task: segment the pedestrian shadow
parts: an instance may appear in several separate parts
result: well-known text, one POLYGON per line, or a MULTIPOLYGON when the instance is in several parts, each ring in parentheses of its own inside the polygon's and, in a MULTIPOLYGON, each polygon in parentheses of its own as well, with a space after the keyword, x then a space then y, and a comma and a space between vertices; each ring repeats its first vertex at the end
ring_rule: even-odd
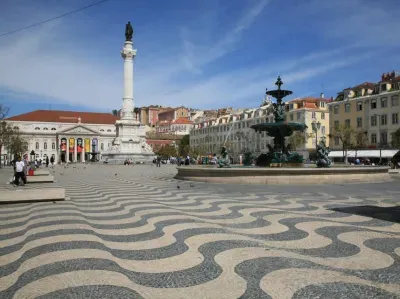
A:
POLYGON ((362 216, 383 220, 396 223, 400 223, 400 206, 388 207, 381 207, 373 206, 365 205, 367 206, 362 206, 344 207, 328 209, 333 211, 362 216))

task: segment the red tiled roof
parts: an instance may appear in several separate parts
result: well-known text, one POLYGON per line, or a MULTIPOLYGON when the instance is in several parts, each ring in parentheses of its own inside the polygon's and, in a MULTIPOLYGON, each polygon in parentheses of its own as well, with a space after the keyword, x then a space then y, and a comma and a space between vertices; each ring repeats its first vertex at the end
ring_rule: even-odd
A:
POLYGON ((175 123, 173 124, 193 124, 194 122, 189 120, 186 118, 179 118, 173 122, 175 123))
POLYGON ((299 98, 292 100, 291 100, 286 103, 292 103, 305 102, 310 103, 321 102, 330 102, 330 99, 325 98, 311 97, 306 97, 304 98, 299 98))
POLYGON ((102 113, 84 112, 68 111, 46 110, 37 110, 31 112, 11 117, 5 120, 12 121, 19 121, 42 122, 47 122, 70 123, 78 123, 78 118, 81 118, 81 123, 92 124, 115 124, 116 121, 120 119, 120 117, 112 115, 111 113, 102 113))
POLYGON ((373 89, 374 88, 376 84, 369 82, 366 82, 362 83, 352 88, 354 89, 365 88, 369 88, 373 89))

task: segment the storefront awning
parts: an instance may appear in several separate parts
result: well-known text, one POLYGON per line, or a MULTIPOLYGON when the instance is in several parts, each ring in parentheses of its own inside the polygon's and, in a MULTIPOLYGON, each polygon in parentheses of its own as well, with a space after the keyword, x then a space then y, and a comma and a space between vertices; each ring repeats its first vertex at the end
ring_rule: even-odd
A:
MULTIPOLYGON (((348 150, 347 152, 347 156, 351 158, 357 157, 368 158, 379 158, 380 156, 380 150, 357 150, 359 151, 352 150, 348 150)), ((390 150, 386 150, 386 149, 381 151, 381 157, 384 158, 391 158, 399 151, 398 149, 390 150)), ((329 157, 333 158, 338 157, 343 157, 343 151, 332 151, 329 153, 329 157)))

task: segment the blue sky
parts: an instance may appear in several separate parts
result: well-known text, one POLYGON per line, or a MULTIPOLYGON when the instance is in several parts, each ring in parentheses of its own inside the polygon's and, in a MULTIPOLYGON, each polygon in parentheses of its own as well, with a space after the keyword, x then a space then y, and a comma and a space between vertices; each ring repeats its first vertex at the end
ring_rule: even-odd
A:
MULTIPOLYGON (((0 38, 0 103, 10 107, 13 115, 37 109, 62 109, 86 111, 109 111, 122 106, 123 64, 120 52, 123 45, 125 24, 130 20, 134 28, 134 43, 138 51, 135 63, 135 106, 154 104, 166 106, 184 105, 195 108, 252 107, 259 105, 267 88, 271 89, 279 72, 286 87, 294 91, 294 97, 317 96, 323 91, 328 98, 343 89, 365 81, 378 81, 381 73, 396 70, 400 62, 398 36, 400 8, 396 0, 248 0, 208 0, 196 1, 174 0, 110 0, 97 6, 40 26, 0 38)), ((95 2, 97 0, 2 0, 0 12, 0 34, 50 18, 95 2)))

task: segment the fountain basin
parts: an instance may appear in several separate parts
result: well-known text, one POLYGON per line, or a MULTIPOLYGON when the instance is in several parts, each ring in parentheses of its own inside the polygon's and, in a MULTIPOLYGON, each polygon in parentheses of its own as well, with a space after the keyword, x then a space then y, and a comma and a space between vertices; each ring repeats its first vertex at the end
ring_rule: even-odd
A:
POLYGON ((213 183, 241 184, 276 185, 304 185, 327 184, 362 183, 370 183, 387 181, 391 180, 389 173, 389 167, 367 166, 349 167, 315 168, 274 168, 242 167, 224 168, 197 166, 182 166, 177 168, 178 172, 175 179, 213 183))

